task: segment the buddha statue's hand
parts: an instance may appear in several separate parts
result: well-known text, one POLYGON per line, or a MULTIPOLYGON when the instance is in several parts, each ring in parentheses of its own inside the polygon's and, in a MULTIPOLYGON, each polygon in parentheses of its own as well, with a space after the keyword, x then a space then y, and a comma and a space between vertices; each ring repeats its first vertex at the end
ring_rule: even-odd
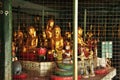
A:
POLYGON ((52 53, 55 53, 55 50, 53 48, 52 53))
POLYGON ((63 47, 61 45, 60 47, 55 49, 58 51, 62 51, 63 49, 63 47))
POLYGON ((53 53, 54 57, 57 57, 57 53, 53 53))
POLYGON ((56 57, 57 57, 57 52, 54 50, 52 50, 53 56, 56 57))

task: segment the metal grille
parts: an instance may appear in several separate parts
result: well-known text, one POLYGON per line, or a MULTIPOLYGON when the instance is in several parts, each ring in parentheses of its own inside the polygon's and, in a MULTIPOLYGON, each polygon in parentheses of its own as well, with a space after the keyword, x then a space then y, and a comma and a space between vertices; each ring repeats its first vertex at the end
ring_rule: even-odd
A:
MULTIPOLYGON (((49 61, 46 57, 35 55, 34 50, 32 52, 33 54, 31 55, 22 54, 22 52, 21 52, 27 41, 28 35, 28 30, 29 26, 33 26, 34 27, 36 31, 36 35, 38 38, 38 45, 35 47, 38 49, 44 45, 40 43, 44 41, 45 40, 41 40, 43 36, 42 37, 43 33, 41 32, 45 31, 47 24, 47 23, 49 19, 53 19, 56 25, 60 26, 61 30, 61 34, 63 38, 66 38, 65 32, 69 32, 71 33, 72 37, 70 40, 72 43, 73 39, 73 34, 72 36, 73 29, 73 1, 71 0, 27 0, 23 1, 19 1, 19 5, 17 1, 13 1, 13 34, 16 32, 16 33, 20 32, 24 33, 20 37, 13 35, 13 40, 14 41, 18 44, 15 45, 17 46, 16 55, 21 62, 24 70, 23 71, 30 74, 32 76, 28 76, 30 77, 29 80, 33 80, 33 76, 36 80, 37 79, 49 80, 50 76, 50 75, 54 74, 51 72, 54 71, 55 65, 55 64, 49 61), (18 39, 20 38, 21 41, 22 38, 23 42, 22 47, 18 45, 20 44, 19 40, 14 39, 16 37, 18 39), (43 76, 48 76, 44 78, 43 76), (52 67, 49 66, 53 65, 52 66, 52 67), (50 71, 47 70, 50 69, 50 71), (33 72, 34 70, 34 74, 33 72)), ((104 57, 104 54, 103 56, 101 55, 102 51, 102 42, 112 42, 112 48, 107 48, 112 50, 110 57, 112 62, 112 66, 116 68, 117 68, 117 75, 115 76, 115 80, 119 79, 120 75, 119 72, 120 74, 119 67, 120 69, 119 60, 119 41, 120 33, 119 19, 120 21, 119 11, 120 7, 118 3, 120 1, 96 1, 90 0, 92 1, 79 1, 78 4, 79 5, 78 10, 78 25, 83 29, 84 33, 83 37, 85 42, 87 40, 87 36, 86 33, 88 32, 92 32, 94 37, 98 42, 98 46, 97 44, 98 50, 98 56, 100 57, 104 57), (86 17, 85 19, 85 15, 86 13, 86 17), (111 57, 112 55, 112 59, 111 57)), ((27 50, 26 53, 32 53, 30 52, 32 51, 27 50)), ((48 50, 51 48, 47 47, 48 50)))
POLYGON ((94 37, 99 40, 98 45, 98 55, 102 53, 101 46, 102 42, 107 41, 112 41, 113 45, 111 49, 113 50, 112 55, 111 62, 112 60, 112 67, 113 65, 116 69, 117 67, 117 77, 116 75, 115 80, 120 79, 120 74, 119 76, 120 71, 119 70, 120 66, 119 61, 119 42, 120 44, 119 39, 119 31, 120 27, 119 25, 120 21, 119 17, 120 19, 119 12, 120 6, 117 4, 120 2, 114 1, 109 2, 105 1, 93 1, 89 2, 89 1, 88 2, 78 3, 80 4, 78 5, 82 7, 79 7, 79 24, 82 26, 84 26, 84 20, 85 8, 86 10, 86 32, 92 30, 93 34, 94 32, 94 37))
MULTIPOLYGON (((23 72, 27 73, 29 76, 28 80, 38 79, 42 80, 49 80, 49 79, 53 73, 55 67, 55 63, 52 62, 57 60, 52 60, 47 58, 48 51, 47 53, 44 58, 44 56, 34 55, 38 52, 31 51, 29 50, 28 49, 24 55, 22 52, 23 47, 25 47, 27 42, 27 38, 29 37, 28 29, 31 25, 32 26, 34 27, 36 31, 36 35, 38 38, 38 44, 36 47, 36 49, 41 49, 39 48, 44 47, 48 50, 47 51, 51 50, 51 46, 50 48, 47 46, 43 46, 43 44, 40 44, 44 42, 43 36, 43 32, 46 30, 47 26, 49 20, 52 19, 54 20, 54 26, 57 25, 61 28, 61 35, 64 39, 65 37, 65 33, 66 31, 72 33, 72 13, 72 3, 73 5, 72 1, 59 1, 61 0, 56 1, 52 0, 53 1, 45 0, 39 0, 35 1, 31 0, 24 0, 26 1, 21 1, 20 0, 19 5, 17 1, 13 1, 13 40, 16 44, 15 45, 17 46, 16 55, 20 61, 22 65, 23 69, 23 72), (21 39, 23 41, 22 48, 21 45, 19 47, 19 45, 21 39), (23 33, 19 36, 18 32, 22 32, 23 33), (65 6, 60 6, 63 5, 65 6), (45 76, 47 77, 42 77, 45 76)), ((49 42, 50 42, 49 38, 48 41, 49 42)), ((72 38, 71 40, 73 40, 72 38)))

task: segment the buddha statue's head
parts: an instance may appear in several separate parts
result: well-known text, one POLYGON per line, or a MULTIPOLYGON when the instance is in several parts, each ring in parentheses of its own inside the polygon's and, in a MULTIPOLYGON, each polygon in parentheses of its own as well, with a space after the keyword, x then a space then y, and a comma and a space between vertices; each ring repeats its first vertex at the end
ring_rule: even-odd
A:
POLYGON ((28 28, 28 32, 30 36, 36 36, 36 31, 34 27, 33 26, 29 26, 28 28))
POLYGON ((80 27, 78 27, 78 36, 82 36, 83 32, 83 29, 80 27))
POLYGON ((42 33, 42 37, 45 39, 46 38, 46 34, 44 30, 42 33))
POLYGON ((61 31, 60 27, 56 25, 54 28, 54 35, 56 38, 61 37, 61 31))
POLYGON ((88 32, 87 33, 88 38, 91 38, 93 35, 94 34, 90 31, 88 32))
POLYGON ((18 31, 17 37, 19 38, 23 38, 23 33, 20 31, 18 31))
POLYGON ((47 24, 48 27, 53 28, 54 24, 54 20, 52 19, 50 19, 47 24))

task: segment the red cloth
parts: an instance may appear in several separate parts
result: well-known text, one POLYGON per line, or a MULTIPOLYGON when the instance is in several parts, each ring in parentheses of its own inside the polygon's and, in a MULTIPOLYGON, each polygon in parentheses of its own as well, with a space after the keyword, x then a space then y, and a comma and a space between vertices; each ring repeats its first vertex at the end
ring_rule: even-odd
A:
POLYGON ((26 73, 22 73, 19 75, 13 75, 13 80, 19 80, 26 79, 27 78, 27 74, 26 73))
MULTIPOLYGON (((51 78, 51 80, 73 80, 73 76, 67 76, 63 77, 62 75, 62 77, 60 76, 52 75, 51 78)), ((79 75, 78 78, 78 80, 81 80, 81 75, 79 75)))
POLYGON ((86 58, 87 56, 87 59, 90 54, 90 52, 86 50, 86 48, 83 49, 83 51, 86 58))
POLYGON ((23 60, 28 60, 33 61, 37 60, 37 55, 34 53, 25 53, 21 54, 22 61, 23 60))
POLYGON ((96 70, 95 73, 100 75, 101 74, 107 74, 108 72, 108 70, 106 69, 98 69, 100 70, 96 70))
POLYGON ((49 61, 53 61, 54 59, 54 58, 53 54, 47 54, 47 60, 49 61))

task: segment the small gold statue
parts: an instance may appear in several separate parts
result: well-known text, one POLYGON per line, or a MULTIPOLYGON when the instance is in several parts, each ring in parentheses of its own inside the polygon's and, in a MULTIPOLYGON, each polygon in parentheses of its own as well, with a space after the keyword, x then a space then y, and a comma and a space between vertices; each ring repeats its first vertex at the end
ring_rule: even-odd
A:
POLYGON ((33 26, 29 26, 31 27, 28 27, 28 35, 26 43, 24 49, 23 47, 23 52, 34 52, 35 54, 35 48, 37 47, 38 43, 38 37, 36 35, 36 31, 34 27, 33 26))
POLYGON ((12 42, 12 61, 14 61, 18 60, 16 56, 16 49, 15 42, 12 42))
POLYGON ((83 38, 82 34, 83 36, 83 29, 80 27, 78 27, 78 55, 82 55, 81 54, 83 50, 82 49, 86 50, 87 52, 88 50, 88 48, 86 46, 88 45, 84 42, 83 38))
POLYGON ((15 52, 18 56, 20 53, 21 53, 24 42, 24 36, 22 31, 20 30, 16 31, 13 33, 13 42, 15 45, 15 49, 16 47, 15 52))
POLYGON ((65 34, 64 38, 64 42, 65 46, 64 44, 65 47, 68 42, 69 42, 69 43, 72 47, 73 43, 73 41, 71 37, 72 37, 72 32, 70 32, 66 31, 65 34))
POLYGON ((46 33, 46 37, 48 41, 48 43, 46 44, 48 44, 47 48, 50 49, 51 49, 51 39, 53 35, 54 22, 54 20, 52 19, 50 19, 47 24, 45 32, 46 33))
POLYGON ((83 29, 80 27, 78 27, 78 44, 81 46, 86 46, 87 45, 83 40, 83 36, 82 38, 83 33, 83 29))
POLYGON ((16 44, 17 38, 17 33, 16 30, 13 34, 13 42, 15 42, 16 44))
POLYGON ((72 33, 67 31, 66 33, 65 31, 65 40, 71 40, 72 34, 72 33))
POLYGON ((16 32, 14 32, 13 36, 13 40, 16 44, 18 48, 19 47, 20 48, 23 44, 24 42, 23 41, 24 35, 23 37, 23 32, 19 30, 16 32))
POLYGON ((48 46, 48 42, 47 37, 45 31, 42 32, 42 37, 40 42, 40 46, 45 47, 47 48, 48 46))
POLYGON ((63 37, 61 35, 61 31, 60 27, 56 25, 53 31, 53 36, 51 41, 52 45, 51 44, 52 51, 55 51, 56 57, 58 61, 62 61, 62 53, 64 52, 62 52, 64 44, 63 46, 63 37))
POLYGON ((46 35, 48 39, 51 39, 52 37, 52 33, 54 26, 54 20, 52 19, 50 19, 47 24, 46 29, 46 35))

